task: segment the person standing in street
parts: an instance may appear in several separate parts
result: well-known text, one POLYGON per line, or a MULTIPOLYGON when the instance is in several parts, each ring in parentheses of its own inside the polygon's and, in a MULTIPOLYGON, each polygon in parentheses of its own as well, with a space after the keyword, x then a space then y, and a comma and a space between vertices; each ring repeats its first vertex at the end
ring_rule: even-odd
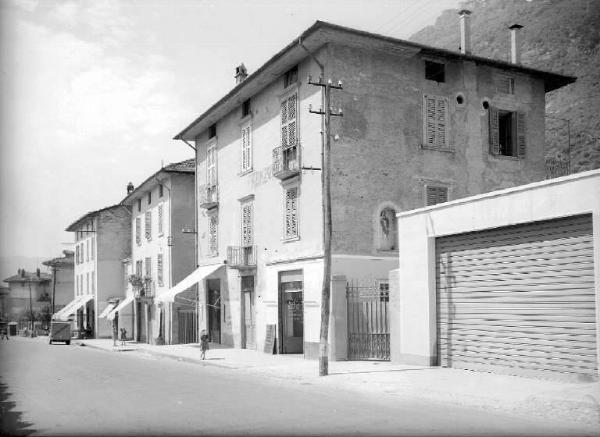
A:
POLYGON ((209 349, 209 338, 205 330, 202 330, 200 339, 201 341, 201 356, 204 361, 206 353, 207 352, 205 351, 209 349))
POLYGON ((3 339, 9 340, 9 335, 8 337, 7 331, 5 327, 2 327, 1 331, 0 332, 0 339, 5 340, 3 339))
POLYGON ((120 333, 121 331, 121 346, 125 346, 126 337, 127 333, 126 329, 122 328, 121 327, 120 333))
POLYGON ((118 334, 118 329, 116 321, 116 317, 112 322, 112 331, 113 347, 115 347, 117 346, 118 334))

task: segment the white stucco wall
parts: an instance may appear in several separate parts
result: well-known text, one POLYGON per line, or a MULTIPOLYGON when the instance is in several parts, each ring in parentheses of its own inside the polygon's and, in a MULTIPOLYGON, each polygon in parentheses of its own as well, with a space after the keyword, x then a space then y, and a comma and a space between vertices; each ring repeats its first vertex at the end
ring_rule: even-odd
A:
MULTIPOLYGON (((392 285, 390 321, 391 327, 391 359, 395 362, 430 365, 435 361, 436 328, 435 299, 435 238, 443 236, 588 213, 593 214, 593 232, 596 302, 596 308, 600 308, 600 169, 489 193, 429 207, 398 214, 399 259, 398 280, 392 285)), ((600 327, 600 316, 596 313, 597 331, 600 327)))

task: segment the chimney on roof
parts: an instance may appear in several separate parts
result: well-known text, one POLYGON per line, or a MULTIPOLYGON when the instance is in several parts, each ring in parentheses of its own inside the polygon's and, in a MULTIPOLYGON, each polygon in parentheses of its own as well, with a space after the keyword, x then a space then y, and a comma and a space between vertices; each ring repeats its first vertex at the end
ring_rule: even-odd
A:
POLYGON ((37 268, 36 271, 36 275, 39 279, 41 275, 40 268, 37 268))
POLYGON ((236 67, 235 71, 235 76, 236 84, 238 84, 242 82, 246 79, 248 75, 247 70, 243 63, 240 64, 240 65, 236 67))
POLYGON ((132 193, 134 190, 134 186, 131 181, 127 185, 127 193, 128 195, 132 193))
POLYGON ((20 277, 24 278, 25 276, 25 269, 20 269, 19 272, 20 277))
POLYGON ((466 54, 471 54, 470 17, 472 11, 465 9, 459 10, 459 14, 461 39, 460 47, 461 53, 466 54))
POLYGON ((511 62, 514 64, 521 64, 521 52, 520 48, 521 44, 520 39, 520 30, 523 26, 518 24, 514 24, 509 27, 511 34, 511 62))

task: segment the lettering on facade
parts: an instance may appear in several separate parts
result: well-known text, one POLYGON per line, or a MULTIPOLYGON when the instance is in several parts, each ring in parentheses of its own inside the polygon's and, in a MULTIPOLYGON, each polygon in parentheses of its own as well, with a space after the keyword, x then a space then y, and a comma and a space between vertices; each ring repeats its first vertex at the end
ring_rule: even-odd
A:
POLYGON ((274 353, 275 338, 276 330, 276 325, 274 324, 267 324, 266 327, 266 333, 264 351, 265 353, 272 354, 274 353))
POLYGON ((253 189, 265 184, 273 177, 272 168, 273 167, 270 165, 260 170, 256 171, 251 174, 251 185, 253 189))

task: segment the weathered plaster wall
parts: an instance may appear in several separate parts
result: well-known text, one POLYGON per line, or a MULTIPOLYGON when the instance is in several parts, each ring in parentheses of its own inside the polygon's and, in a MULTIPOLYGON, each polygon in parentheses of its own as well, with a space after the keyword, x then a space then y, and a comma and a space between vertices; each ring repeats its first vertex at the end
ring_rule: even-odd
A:
POLYGON ((399 211, 425 206, 425 184, 433 183, 449 187, 449 200, 544 179, 545 174, 543 156, 544 128, 544 94, 542 81, 514 73, 516 86, 514 95, 497 95, 492 78, 494 71, 491 67, 478 67, 474 63, 442 60, 446 66, 446 81, 442 83, 424 79, 425 60, 419 55, 406 57, 393 56, 386 53, 339 46, 330 46, 332 78, 343 81, 343 91, 332 91, 333 106, 344 108, 344 118, 332 118, 332 135, 339 135, 339 139, 332 142, 333 249, 335 253, 356 254, 378 254, 374 242, 379 210, 383 204, 395 205, 399 211), (488 114, 481 104, 485 98, 494 106, 527 112, 527 153, 525 159, 489 155, 488 136, 488 114), (423 121, 422 110, 424 93, 447 97, 449 102, 449 141, 453 152, 423 149, 423 121), (459 93, 465 98, 461 106, 456 98, 459 93))

